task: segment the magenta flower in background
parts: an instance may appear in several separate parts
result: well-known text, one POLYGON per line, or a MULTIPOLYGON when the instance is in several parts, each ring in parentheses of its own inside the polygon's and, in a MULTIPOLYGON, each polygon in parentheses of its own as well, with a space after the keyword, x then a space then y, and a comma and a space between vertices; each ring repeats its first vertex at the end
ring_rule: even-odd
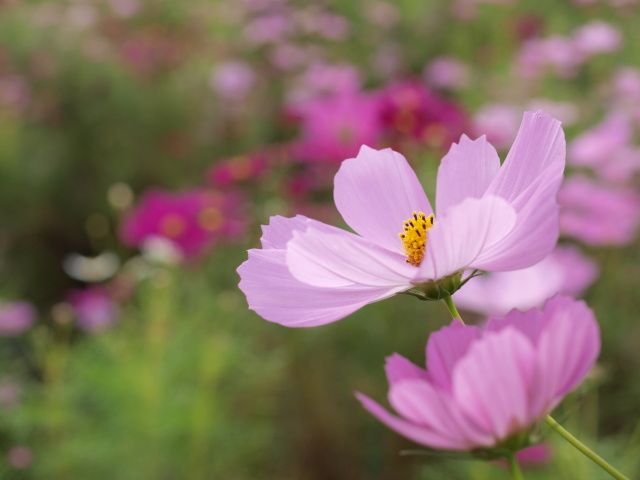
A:
POLYGON ((200 255, 218 238, 233 238, 242 233, 245 225, 234 215, 242 200, 237 193, 229 192, 221 193, 214 190, 199 190, 176 193, 167 192, 155 189, 145 193, 137 206, 130 214, 123 224, 120 235, 122 240, 127 244, 140 247, 146 242, 159 237, 172 243, 184 257, 190 258, 200 255))
POLYGON ((35 308, 29 303, 25 301, 14 301, 0 305, 0 336, 12 337, 20 335, 30 329, 35 322, 37 315, 35 308))
POLYGON ((363 146, 357 157, 343 162, 334 180, 334 199, 339 212, 355 234, 300 216, 294 218, 272 217, 270 225, 263 227, 262 248, 249 250, 249 259, 239 267, 240 287, 246 295, 250 307, 267 320, 289 326, 315 326, 339 320, 365 305, 414 287, 428 288, 449 277, 456 277, 468 268, 497 271, 525 268, 541 260, 554 248, 558 235, 558 207, 554 199, 564 170, 565 142, 560 122, 541 112, 526 112, 515 143, 502 166, 494 148, 482 137, 474 141, 464 136, 443 159, 438 171, 435 215, 420 182, 403 156, 389 149, 379 151, 363 146))
POLYGON ((598 269, 596 262, 582 255, 578 248, 569 245, 557 246, 543 261, 524 269, 505 272, 493 272, 474 279, 453 295, 453 300, 458 308, 489 316, 504 316, 514 308, 523 311, 542 306, 547 300, 560 293, 576 297, 581 295, 584 290, 590 286, 597 277, 598 269))
POLYGON ((357 91, 346 90, 337 95, 310 100, 292 105, 290 109, 301 121, 300 132, 300 139, 294 142, 292 146, 292 154, 301 160, 315 162, 338 162, 355 155, 362 144, 377 145, 381 138, 381 125, 379 119, 379 100, 378 96, 357 91))
POLYGON ((67 299, 73 310, 77 321, 77 325, 83 330, 92 333, 99 333, 106 329, 118 319, 119 314, 117 306, 106 289, 100 286, 96 286, 85 290, 71 290, 67 296, 67 299))
POLYGON ((582 175, 574 175, 566 180, 558 193, 558 201, 561 205, 560 226, 563 235, 577 239, 589 245, 597 246, 610 245, 624 245, 633 241, 636 237, 636 232, 640 223, 640 196, 633 188, 612 187, 601 184, 582 175))
MULTIPOLYGON (((565 297, 558 297, 548 302, 543 310, 534 309, 524 313, 514 311, 502 319, 491 318, 484 331, 472 326, 465 327, 457 320, 429 336, 426 352, 426 371, 397 354, 387 357, 386 371, 390 386, 389 402, 400 416, 395 416, 365 395, 357 394, 364 407, 389 428, 416 442, 432 448, 459 451, 497 447, 530 431, 559 404, 565 395, 579 385, 594 364, 600 349, 599 328, 592 311, 582 302, 565 297)), ((521 447, 527 445, 523 438, 521 447)))
POLYGON ((207 175, 210 183, 215 187, 224 188, 234 186, 241 182, 252 181, 256 181, 263 177, 267 170, 268 163, 268 159, 266 155, 259 153, 255 154, 236 156, 218 161, 212 166, 207 175))
POLYGON ((432 92, 419 82, 414 80, 408 80, 389 85, 381 93, 380 113, 383 125, 390 132, 392 137, 401 136, 408 136, 435 147, 447 149, 454 140, 458 139, 464 130, 467 123, 466 116, 459 107, 432 92))

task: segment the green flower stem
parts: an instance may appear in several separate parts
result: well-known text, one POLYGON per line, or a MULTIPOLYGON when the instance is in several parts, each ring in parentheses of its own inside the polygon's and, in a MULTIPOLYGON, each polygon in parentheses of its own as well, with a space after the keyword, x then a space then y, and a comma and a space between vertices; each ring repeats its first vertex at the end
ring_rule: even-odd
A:
POLYGON ((617 480, 629 480, 629 478, 622 474, 602 458, 590 449, 565 429, 554 419, 549 414, 544 421, 569 443, 586 456, 617 480))
POLYGON ((508 462, 511 474, 514 480, 525 480, 522 474, 515 456, 513 452, 506 457, 508 462))
POLYGON ((448 309, 453 319, 460 319, 460 321, 462 321, 461 316, 457 310, 450 295, 448 295, 442 298, 448 309))

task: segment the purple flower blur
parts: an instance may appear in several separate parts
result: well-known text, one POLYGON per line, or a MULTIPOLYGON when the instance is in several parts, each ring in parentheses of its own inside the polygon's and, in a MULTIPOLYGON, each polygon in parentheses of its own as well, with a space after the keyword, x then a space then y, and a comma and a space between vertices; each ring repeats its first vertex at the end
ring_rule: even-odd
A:
POLYGON ((504 319, 491 319, 484 331, 474 327, 465 327, 457 320, 430 336, 426 351, 426 372, 396 353, 387 358, 386 371, 390 386, 389 401, 400 416, 394 416, 376 402, 361 394, 356 394, 365 408, 388 427, 416 442, 432 448, 460 451, 491 448, 501 446, 516 450, 527 446, 529 432, 557 406, 566 394, 579 385, 594 364, 600 349, 599 328, 592 311, 582 302, 565 297, 557 297, 547 303, 543 310, 534 309, 526 313, 513 311, 504 319))
POLYGON ((98 333, 106 329, 118 319, 118 309, 115 303, 106 289, 97 285, 86 290, 72 290, 68 295, 68 300, 75 314, 78 326, 83 330, 92 333, 98 333))
POLYGON ((640 196, 632 187, 613 187, 598 183, 584 175, 575 175, 565 181, 558 193, 558 201, 561 205, 560 226, 563 235, 577 239, 589 245, 598 246, 624 245, 634 241, 640 221, 640 196))
POLYGON ((29 303, 25 301, 16 301, 0 305, 0 336, 12 337, 17 336, 29 330, 35 321, 37 313, 34 307, 29 303))
POLYGON ((249 307, 268 320, 288 326, 316 326, 338 320, 367 304, 384 299, 415 286, 424 288, 470 268, 493 271, 514 270, 536 264, 552 250, 558 238, 558 207, 554 199, 564 170, 565 142, 560 122, 541 112, 527 112, 515 142, 502 167, 494 148, 482 137, 474 141, 464 136, 442 160, 437 177, 436 216, 418 179, 403 156, 389 149, 378 151, 363 146, 357 157, 343 162, 334 182, 335 203, 344 220, 358 235, 300 216, 294 218, 272 217, 270 225, 263 227, 262 249, 249 250, 249 259, 239 267, 240 287, 247 296, 249 307))

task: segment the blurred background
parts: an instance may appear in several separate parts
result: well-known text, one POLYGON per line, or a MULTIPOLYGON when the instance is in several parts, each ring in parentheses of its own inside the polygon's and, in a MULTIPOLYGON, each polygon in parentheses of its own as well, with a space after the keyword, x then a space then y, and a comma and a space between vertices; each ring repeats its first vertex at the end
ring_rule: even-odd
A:
MULTIPOLYGON (((563 121, 568 143, 568 168, 560 195, 562 244, 541 264, 526 271, 476 278, 454 297, 467 321, 541 304, 559 291, 583 297, 595 311, 602 328, 603 350, 597 367, 583 386, 566 400, 554 417, 631 478, 640 477, 640 358, 639 285, 640 159, 640 6, 635 0, 593 0, 518 2, 514 0, 180 0, 0 0, 0 479, 302 479, 508 479, 503 465, 441 458, 436 455, 402 456, 399 451, 417 448, 369 417, 352 395, 355 390, 385 401, 384 357, 397 351, 421 365, 428 334, 449 322, 445 305, 424 303, 403 295, 366 307, 341 322, 314 329, 289 329, 266 322, 248 308, 235 270, 259 244, 260 228, 272 216, 301 214, 342 226, 332 201, 332 181, 341 161, 356 154, 361 144, 403 152, 432 196, 439 159, 461 135, 486 135, 504 159, 525 110, 542 109, 563 121)), ((606 475, 543 428, 540 448, 525 453, 526 478, 601 479, 606 475)))

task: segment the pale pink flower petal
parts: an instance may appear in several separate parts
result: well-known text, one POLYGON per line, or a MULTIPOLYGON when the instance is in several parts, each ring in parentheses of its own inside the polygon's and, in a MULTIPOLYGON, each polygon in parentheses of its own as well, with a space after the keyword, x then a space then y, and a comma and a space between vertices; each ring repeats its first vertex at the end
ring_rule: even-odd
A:
POLYGON ((457 363, 452 376, 454 398, 462 411, 479 422, 485 429, 494 433, 496 442, 502 440, 526 426, 529 422, 528 399, 535 352, 530 342, 520 333, 512 329, 506 329, 498 333, 485 335, 482 342, 477 342, 470 346, 468 354, 457 363))
POLYGON ((437 183, 436 210, 439 216, 446 213, 448 209, 460 203, 467 197, 482 198, 500 168, 500 160, 494 147, 489 144, 484 135, 473 142, 464 134, 458 144, 452 144, 450 151, 444 157, 438 170, 437 183))
POLYGON ((419 425, 403 419, 391 414, 383 407, 368 397, 356 392, 356 396, 368 411, 388 427, 406 437, 418 443, 434 447, 435 448, 458 450, 464 449, 466 446, 457 441, 449 439, 444 439, 440 433, 434 431, 430 428, 419 425))
POLYGON ((454 320, 451 325, 442 328, 436 332, 432 333, 429 337, 426 349, 426 362, 429 368, 428 374, 433 383, 444 389, 450 390, 451 386, 452 371, 457 362, 467 353, 471 344, 481 336, 481 332, 477 327, 473 326, 466 327, 459 321, 454 320))
POLYGON ((438 433, 443 441, 451 445, 450 449, 465 450, 471 445, 481 445, 490 446, 493 442, 489 430, 478 426, 478 421, 473 421, 458 408, 450 392, 434 387, 430 382, 417 380, 406 380, 391 385, 389 396, 389 402, 400 415, 413 422, 429 428, 438 433))
POLYGON ((520 129, 512 147, 494 180, 487 190, 487 194, 497 195, 512 203, 524 208, 524 204, 521 199, 529 199, 533 193, 532 187, 547 172, 554 174, 550 180, 560 183, 564 168, 566 148, 563 132, 559 121, 539 111, 534 113, 525 111, 520 129))
POLYGON ((386 358, 385 370, 389 383, 392 384, 401 380, 420 379, 427 379, 428 377, 427 372, 414 364, 402 356, 396 353, 386 358))
POLYGON ((533 384, 534 395, 531 402, 532 414, 542 416, 557 405, 564 395, 576 387, 593 366, 599 353, 600 337, 598 326, 594 315, 584 302, 576 302, 564 297, 558 297, 549 303, 554 302, 556 309, 553 320, 549 322, 540 334, 537 347, 538 355, 533 384), (577 317, 583 324, 576 328, 575 321, 577 317), (559 364, 563 368, 556 368, 559 364))
POLYGON ((356 158, 344 161, 335 177, 334 198, 336 206, 347 224, 360 235, 389 250, 402 253, 401 244, 397 235, 402 229, 403 222, 411 216, 413 211, 423 211, 427 216, 433 212, 423 188, 413 170, 402 155, 390 149, 377 151, 363 145, 356 158))
POLYGON ((514 209, 501 198, 493 196, 486 196, 480 199, 469 198, 450 210, 440 219, 436 223, 429 233, 430 240, 417 276, 414 280, 414 284, 445 277, 470 266, 474 268, 483 268, 487 262, 485 252, 490 251, 504 239, 512 230, 516 222, 516 215, 514 209))
POLYGON ((242 279, 239 286, 248 298, 249 307, 266 320, 291 327, 311 327, 326 324, 341 319, 368 304, 396 294, 398 289, 375 289, 358 286, 345 286, 338 288, 327 288, 315 287, 298 281, 290 272, 286 264, 286 251, 277 249, 263 250, 254 249, 249 251, 249 259, 237 269, 242 279))
POLYGON ((249 250, 249 259, 238 268, 241 279, 239 287, 247 296, 249 307, 267 320, 289 326, 305 327, 316 326, 332 322, 350 314, 366 305, 390 296, 397 293, 397 289, 378 289, 355 285, 348 285, 337 288, 319 288, 299 281, 290 272, 286 262, 287 253, 284 247, 293 236, 293 232, 305 229, 312 220, 302 216, 287 218, 277 216, 271 218, 271 223, 263 228, 262 244, 263 250, 255 249, 249 250))
POLYGON ((323 287, 336 287, 356 284, 372 287, 396 287, 403 286, 406 290, 410 285, 408 280, 415 272, 415 268, 405 262, 403 255, 382 248, 361 237, 337 228, 315 222, 303 232, 299 231, 294 232, 293 238, 287 245, 287 263, 292 274, 299 280, 308 284, 323 287))

